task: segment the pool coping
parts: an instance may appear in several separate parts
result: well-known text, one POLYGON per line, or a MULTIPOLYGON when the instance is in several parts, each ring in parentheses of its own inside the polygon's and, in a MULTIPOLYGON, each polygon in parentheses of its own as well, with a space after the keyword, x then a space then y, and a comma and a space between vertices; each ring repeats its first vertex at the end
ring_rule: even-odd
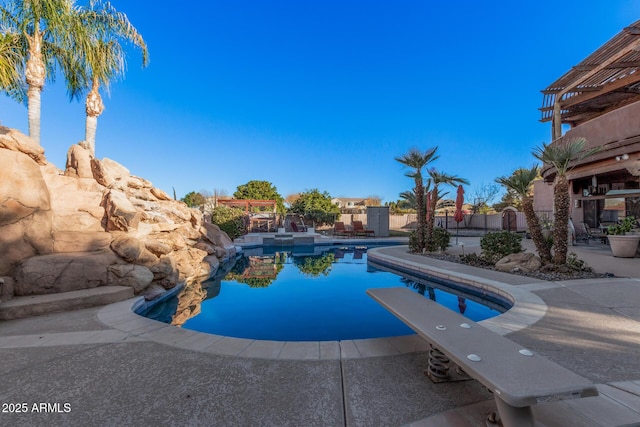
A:
MULTIPOLYGON (((428 350, 428 343, 415 334, 395 337, 336 341, 278 341, 237 338, 187 330, 138 315, 133 310, 143 302, 143 296, 104 306, 97 314, 99 320, 106 325, 124 333, 131 339, 146 340, 187 350, 222 355, 251 358, 286 360, 327 360, 350 359, 397 355, 428 350)), ((368 249, 368 259, 406 270, 418 276, 431 276, 464 284, 470 288, 500 296, 513 303, 512 308, 502 314, 478 323, 499 334, 503 335, 526 328, 541 319, 547 311, 547 306, 541 298, 526 289, 497 281, 467 274, 448 270, 382 253, 383 248, 368 249)))

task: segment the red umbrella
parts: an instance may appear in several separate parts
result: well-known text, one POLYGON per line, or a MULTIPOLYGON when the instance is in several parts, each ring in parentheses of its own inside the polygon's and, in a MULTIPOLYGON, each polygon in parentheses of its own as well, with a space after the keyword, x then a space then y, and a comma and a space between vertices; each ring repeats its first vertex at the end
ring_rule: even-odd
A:
POLYGON ((464 220, 464 215, 462 211, 462 206, 464 202, 464 191, 462 185, 458 185, 456 200, 455 204, 456 208, 454 216, 454 220, 456 221, 456 244, 458 244, 458 229, 459 223, 464 220))
POLYGON ((455 205, 456 208, 454 216, 455 221, 458 223, 462 222, 464 219, 464 215, 462 211, 462 206, 464 202, 464 191, 462 185, 458 185, 457 193, 455 205))

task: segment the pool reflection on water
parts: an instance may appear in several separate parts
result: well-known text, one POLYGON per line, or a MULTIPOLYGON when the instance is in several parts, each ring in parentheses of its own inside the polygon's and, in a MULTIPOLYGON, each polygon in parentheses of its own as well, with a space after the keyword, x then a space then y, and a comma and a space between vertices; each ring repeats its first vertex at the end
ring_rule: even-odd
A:
POLYGON ((202 282, 202 288, 182 290, 177 296, 150 309, 144 315, 192 330, 226 336, 264 340, 291 341, 326 341, 388 337, 413 334, 412 330, 366 295, 366 289, 381 287, 407 287, 476 321, 496 316, 505 310, 495 304, 483 305, 470 299, 481 300, 470 295, 456 294, 441 289, 441 285, 422 280, 414 281, 376 268, 367 264, 366 247, 296 248, 295 252, 274 248, 264 248, 261 255, 246 255, 238 260, 225 277, 202 282), (201 300, 199 313, 194 301, 201 300), (188 300, 181 304, 180 298, 188 300))

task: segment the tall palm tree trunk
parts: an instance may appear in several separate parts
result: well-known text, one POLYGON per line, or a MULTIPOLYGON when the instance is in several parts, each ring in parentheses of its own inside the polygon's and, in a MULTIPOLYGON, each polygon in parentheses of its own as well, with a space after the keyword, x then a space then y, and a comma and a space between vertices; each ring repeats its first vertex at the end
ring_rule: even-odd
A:
POLYGON ((435 187, 431 190, 430 205, 428 215, 428 219, 426 225, 425 238, 428 243, 432 241, 433 232, 435 225, 435 216, 438 199, 437 194, 438 196, 438 190, 437 186, 433 186, 435 187))
POLYGON ((417 231, 416 235, 418 242, 418 248, 420 252, 423 252, 425 245, 425 211, 424 188, 422 182, 422 177, 419 173, 415 180, 416 211, 417 213, 417 231))
POLYGON ((547 242, 542 233, 538 217, 535 213, 534 209, 533 200, 531 197, 523 197, 522 202, 523 211, 524 211, 530 234, 539 256, 544 265, 552 261, 550 247, 547 242))
POLYGON ((95 138, 97 127, 97 121, 98 117, 96 116, 87 114, 85 122, 85 141, 87 142, 87 146, 90 151, 90 156, 95 158, 95 138))
POLYGON ((30 49, 29 57, 26 68, 26 81, 28 85, 27 100, 28 98, 28 115, 29 135, 36 143, 40 144, 40 130, 41 108, 41 92, 45 82, 46 71, 41 51, 41 41, 37 33, 34 37, 29 39, 30 49))
POLYGON ((87 143, 92 157, 95 157, 95 139, 97 127, 97 122, 99 115, 101 115, 104 110, 104 106, 99 91, 99 85, 94 83, 91 90, 87 96, 86 103, 86 107, 85 140, 87 143))
POLYGON ((558 265, 565 264, 568 250, 568 227, 570 203, 569 196, 569 187, 567 178, 563 175, 559 175, 554 190, 554 205, 555 209, 554 228, 554 249, 553 262, 558 265))
POLYGON ((41 92, 41 88, 33 86, 30 86, 27 93, 28 97, 28 118, 29 136, 38 144, 40 144, 40 134, 41 92))

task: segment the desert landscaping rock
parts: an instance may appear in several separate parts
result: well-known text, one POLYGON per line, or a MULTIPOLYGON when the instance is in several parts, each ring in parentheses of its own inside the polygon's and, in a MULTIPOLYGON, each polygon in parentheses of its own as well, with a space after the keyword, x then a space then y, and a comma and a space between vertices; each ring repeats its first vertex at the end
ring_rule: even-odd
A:
POLYGON ((522 253, 511 254, 499 260, 495 265, 495 269, 499 271, 511 272, 514 271, 521 271, 527 273, 537 271, 542 265, 540 258, 536 254, 529 252, 520 252, 522 253))

